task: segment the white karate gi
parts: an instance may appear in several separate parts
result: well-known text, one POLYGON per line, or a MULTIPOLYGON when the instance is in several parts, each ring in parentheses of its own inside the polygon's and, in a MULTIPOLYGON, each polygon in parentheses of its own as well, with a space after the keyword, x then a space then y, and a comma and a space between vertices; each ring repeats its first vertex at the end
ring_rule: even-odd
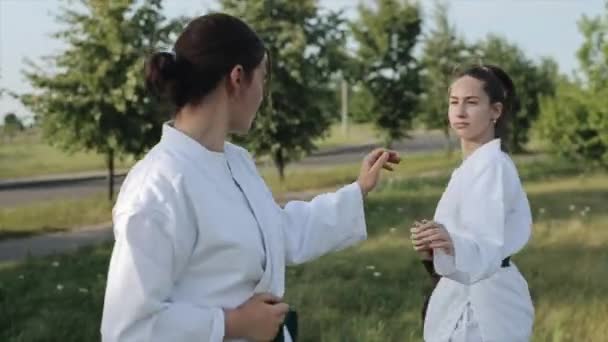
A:
POLYGON ((500 140, 496 139, 478 148, 455 170, 443 195, 437 206, 434 220, 444 225, 450 235, 454 245, 454 256, 447 255, 440 249, 434 250, 434 266, 437 273, 442 276, 430 299, 424 327, 424 339, 428 342, 466 341, 503 342, 522 342, 530 339, 534 317, 534 311, 527 284, 513 262, 510 267, 501 268, 501 261, 521 250, 530 238, 532 221, 528 200, 522 186, 515 166, 509 156, 500 150, 500 140))
MULTIPOLYGON (((260 176, 250 155, 241 148, 226 142, 223 154, 209 151, 194 140, 167 124, 163 128, 162 140, 128 173, 113 211, 115 243, 109 268, 101 329, 103 341, 219 342, 224 340, 224 309, 235 308, 257 293, 268 292, 280 297, 284 295, 285 265, 305 262, 329 252, 347 247, 367 238, 361 189, 356 182, 335 192, 318 196, 309 202, 294 201, 281 208, 275 202, 271 193, 260 176)), ((286 342, 291 340, 286 332, 286 342)))

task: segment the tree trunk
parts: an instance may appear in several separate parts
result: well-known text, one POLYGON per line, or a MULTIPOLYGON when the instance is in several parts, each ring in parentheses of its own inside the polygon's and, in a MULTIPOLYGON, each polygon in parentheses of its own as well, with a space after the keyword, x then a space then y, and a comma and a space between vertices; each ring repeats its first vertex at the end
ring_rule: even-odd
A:
POLYGON ((107 161, 108 177, 108 198, 110 202, 113 201, 114 197, 114 153, 113 149, 110 149, 107 154, 107 158, 106 163, 107 161))
POLYGON ((275 153, 273 157, 274 163, 279 175, 279 179, 281 184, 284 184, 285 177, 284 173, 285 167, 285 160, 283 156, 281 148, 275 152, 275 153))

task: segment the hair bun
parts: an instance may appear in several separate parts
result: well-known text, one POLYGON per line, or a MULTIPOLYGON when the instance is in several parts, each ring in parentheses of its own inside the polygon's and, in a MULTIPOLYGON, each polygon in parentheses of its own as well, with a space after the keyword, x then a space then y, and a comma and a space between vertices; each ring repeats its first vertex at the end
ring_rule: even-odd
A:
POLYGON ((171 52, 156 52, 147 60, 145 67, 145 78, 147 89, 159 97, 163 97, 167 95, 167 93, 175 82, 177 77, 177 66, 175 54, 171 52))

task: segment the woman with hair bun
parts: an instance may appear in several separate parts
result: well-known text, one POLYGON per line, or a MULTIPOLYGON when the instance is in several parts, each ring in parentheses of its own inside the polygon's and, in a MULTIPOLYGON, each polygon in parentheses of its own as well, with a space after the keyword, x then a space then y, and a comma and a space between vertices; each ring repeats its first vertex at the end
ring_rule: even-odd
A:
POLYGON ((381 170, 400 160, 395 153, 381 149, 372 152, 364 159, 357 181, 334 192, 320 195, 308 202, 294 201, 282 208, 277 205, 247 151, 226 141, 228 134, 247 134, 263 99, 265 84, 269 71, 267 50, 257 34, 241 20, 225 14, 216 13, 202 16, 190 22, 177 40, 172 52, 162 52, 152 55, 146 66, 146 83, 152 91, 171 102, 175 108, 171 121, 164 125, 161 140, 129 173, 122 187, 113 211, 115 243, 109 268, 101 328, 102 341, 218 342, 223 341, 294 341, 297 329, 295 314, 284 301, 286 265, 306 262, 329 252, 348 247, 367 237, 363 203, 365 195, 375 187, 381 170))

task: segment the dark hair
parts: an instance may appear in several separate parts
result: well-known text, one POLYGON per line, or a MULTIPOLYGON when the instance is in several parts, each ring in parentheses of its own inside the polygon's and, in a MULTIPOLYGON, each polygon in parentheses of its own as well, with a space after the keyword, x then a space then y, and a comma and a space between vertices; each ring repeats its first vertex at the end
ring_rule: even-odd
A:
POLYGON ((484 83, 483 88, 489 98, 491 104, 499 102, 503 107, 502 112, 495 125, 495 138, 500 138, 503 151, 507 151, 509 128, 509 122, 514 115, 519 111, 520 107, 519 101, 513 81, 504 70, 497 66, 488 64, 472 66, 458 73, 456 79, 466 76, 472 77, 484 83))
POLYGON ((178 38, 172 52, 156 52, 148 60, 145 67, 145 79, 147 88, 160 98, 167 98, 178 110, 188 104, 196 105, 217 86, 220 81, 237 65, 242 65, 247 78, 251 77, 251 73, 262 61, 267 51, 264 44, 255 31, 238 18, 222 13, 212 13, 197 18, 190 22, 178 38))

